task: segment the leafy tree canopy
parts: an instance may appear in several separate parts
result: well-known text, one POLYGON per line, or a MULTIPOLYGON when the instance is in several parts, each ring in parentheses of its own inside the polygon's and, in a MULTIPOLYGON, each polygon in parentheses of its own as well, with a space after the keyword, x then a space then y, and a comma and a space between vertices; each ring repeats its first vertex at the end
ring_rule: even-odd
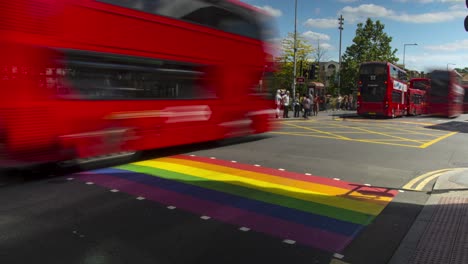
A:
POLYGON ((350 93, 351 89, 356 86, 358 74, 359 66, 361 63, 369 61, 387 61, 395 64, 398 60, 396 56, 397 49, 392 49, 391 45, 392 37, 388 36, 384 31, 385 26, 378 20, 374 22, 371 18, 368 18, 365 24, 361 23, 358 24, 353 42, 353 44, 347 48, 342 58, 341 73, 341 81, 342 93, 350 93))

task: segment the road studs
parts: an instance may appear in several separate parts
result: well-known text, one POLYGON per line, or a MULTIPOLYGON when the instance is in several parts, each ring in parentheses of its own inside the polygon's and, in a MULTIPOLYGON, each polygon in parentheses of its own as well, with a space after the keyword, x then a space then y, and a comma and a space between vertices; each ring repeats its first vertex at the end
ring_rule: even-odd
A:
POLYGON ((244 227, 240 227, 239 230, 243 232, 246 232, 250 231, 250 228, 244 227))
POLYGON ((285 239, 284 241, 283 239, 283 243, 292 245, 296 244, 296 241, 294 240, 289 239, 285 239))

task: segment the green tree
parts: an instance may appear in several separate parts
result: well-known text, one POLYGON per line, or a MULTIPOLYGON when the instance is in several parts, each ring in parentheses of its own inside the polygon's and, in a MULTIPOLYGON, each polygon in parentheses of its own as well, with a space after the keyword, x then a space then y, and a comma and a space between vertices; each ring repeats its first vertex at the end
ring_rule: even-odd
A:
POLYGON ((466 68, 461 69, 463 68, 455 68, 456 71, 462 74, 464 74, 468 73, 468 67, 464 67, 466 68))
MULTIPOLYGON (((288 33, 288 36, 282 40, 281 50, 282 48, 281 56, 276 58, 276 61, 280 69, 275 73, 274 79, 275 87, 277 89, 291 89, 293 80, 294 52, 294 33, 288 33)), ((296 44, 297 48, 296 58, 297 62, 297 69, 295 77, 302 76, 303 74, 302 70, 306 68, 307 63, 310 59, 311 54, 313 50, 312 46, 301 36, 297 34, 297 40, 296 44)), ((303 89, 303 85, 297 85, 296 87, 299 92, 303 89)))
POLYGON ((385 61, 395 63, 399 60, 396 56, 397 49, 392 49, 391 45, 392 37, 388 36, 384 31, 385 26, 378 20, 374 23, 372 19, 368 18, 364 25, 362 22, 357 25, 356 34, 353 40, 353 44, 347 48, 342 58, 341 73, 341 85, 342 89, 341 93, 346 94, 350 93, 352 88, 356 86, 359 67, 360 64, 367 61, 385 61))

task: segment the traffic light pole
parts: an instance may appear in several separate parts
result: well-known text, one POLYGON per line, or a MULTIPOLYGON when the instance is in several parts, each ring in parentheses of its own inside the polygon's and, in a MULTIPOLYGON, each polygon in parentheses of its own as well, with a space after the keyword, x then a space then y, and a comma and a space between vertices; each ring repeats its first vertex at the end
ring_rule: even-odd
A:
POLYGON ((338 80, 338 93, 342 92, 341 91, 341 74, 342 58, 341 54, 342 46, 342 30, 343 32, 344 19, 342 15, 341 14, 339 20, 338 18, 339 24, 340 35, 339 46, 339 63, 338 80))
POLYGON ((297 0, 295 0, 295 8, 294 27, 294 45, 293 58, 294 64, 293 69, 293 73, 292 94, 293 97, 291 98, 295 98, 296 94, 296 83, 297 59, 297 0))

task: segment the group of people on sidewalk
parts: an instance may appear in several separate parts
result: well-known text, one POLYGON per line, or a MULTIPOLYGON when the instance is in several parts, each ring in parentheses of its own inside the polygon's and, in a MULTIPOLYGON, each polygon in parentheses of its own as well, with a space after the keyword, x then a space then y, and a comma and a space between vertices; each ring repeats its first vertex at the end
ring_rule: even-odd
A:
POLYGON ((305 94, 301 96, 298 92, 295 97, 291 100, 290 92, 278 90, 276 97, 276 118, 289 118, 289 110, 290 106, 294 112, 293 116, 296 118, 300 116, 303 111, 302 117, 307 119, 310 115, 318 116, 319 106, 321 100, 319 96, 314 96, 311 94, 305 94), (283 113, 281 116, 281 112, 283 113))
POLYGON ((294 112, 293 117, 297 118, 301 116, 301 112, 303 112, 302 117, 307 119, 311 116, 317 116, 319 111, 324 110, 328 112, 331 108, 332 111, 339 110, 355 110, 355 101, 352 95, 345 95, 343 98, 340 94, 338 97, 313 95, 311 94, 303 94, 302 96, 297 92, 295 97, 291 98, 289 91, 281 90, 277 90, 276 99, 276 118, 289 118, 289 111, 291 107, 294 112))

